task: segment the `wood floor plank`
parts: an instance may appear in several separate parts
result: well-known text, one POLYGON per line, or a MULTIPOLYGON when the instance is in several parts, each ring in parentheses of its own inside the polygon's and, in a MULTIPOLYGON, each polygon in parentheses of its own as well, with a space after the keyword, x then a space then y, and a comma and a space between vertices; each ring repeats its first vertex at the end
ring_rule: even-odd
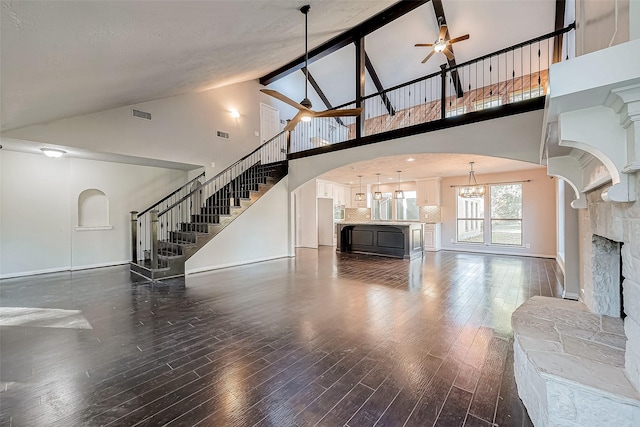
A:
POLYGON ((290 426, 452 425, 484 426, 493 424, 531 426, 527 413, 517 396, 512 369, 511 312, 532 295, 561 295, 562 275, 553 260, 450 252, 427 253, 423 259, 403 260, 353 254, 340 254, 329 248, 297 249, 295 259, 282 259, 190 276, 185 280, 132 284, 126 267, 118 266, 85 271, 56 273, 0 281, 0 305, 79 310, 94 329, 80 330, 22 326, 0 327, 0 425, 23 426, 163 425, 290 426))

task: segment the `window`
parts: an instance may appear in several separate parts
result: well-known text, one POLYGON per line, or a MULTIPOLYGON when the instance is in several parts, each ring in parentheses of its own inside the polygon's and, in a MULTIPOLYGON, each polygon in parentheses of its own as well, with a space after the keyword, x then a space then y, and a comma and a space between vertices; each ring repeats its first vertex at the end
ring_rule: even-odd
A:
POLYGON ((491 244, 522 246, 522 184, 500 184, 500 185, 490 185, 491 237, 491 244))
POLYGON ((462 106, 457 108, 447 109, 445 112, 445 117, 451 117, 461 115, 466 113, 466 106, 462 106))
POLYGON ((498 245, 522 246, 522 215, 523 207, 522 184, 518 183, 489 185, 489 191, 481 198, 464 198, 457 195, 457 243, 485 243, 484 227, 488 227, 490 232, 489 244, 498 245), (486 214, 489 218, 485 219, 485 198, 488 198, 488 209, 486 214))
POLYGON ((392 193, 384 192, 381 200, 373 200, 373 194, 372 197, 372 215, 373 219, 378 220, 392 220, 392 193))
POLYGON ((511 103, 534 98, 542 96, 545 96, 545 92, 543 86, 538 86, 528 89, 524 89, 519 91, 513 92, 509 95, 509 102, 511 103))
POLYGON ((499 106, 503 104, 501 98, 497 97, 495 97, 487 98, 479 100, 474 103, 474 111, 478 111, 499 106))
POLYGON ((457 242, 464 243, 484 243, 484 198, 464 198, 457 195, 457 242))
POLYGON ((396 199, 396 216, 397 220, 419 220, 419 209, 417 205, 417 191, 404 191, 404 199, 396 199))

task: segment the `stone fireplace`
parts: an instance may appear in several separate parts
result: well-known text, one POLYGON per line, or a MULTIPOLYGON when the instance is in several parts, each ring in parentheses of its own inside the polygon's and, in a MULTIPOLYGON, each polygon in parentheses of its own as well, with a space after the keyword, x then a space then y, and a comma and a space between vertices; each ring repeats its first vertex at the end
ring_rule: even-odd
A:
POLYGON ((582 242, 583 265, 580 298, 592 312, 613 317, 621 317, 622 297, 621 264, 621 243, 609 239, 598 234, 587 233, 582 242), (591 240, 587 235, 591 234, 591 240))
POLYGON ((579 302, 540 297, 534 297, 517 309, 513 316, 515 374, 519 393, 535 425, 595 426, 602 425, 635 426, 640 417, 640 203, 615 203, 603 201, 600 190, 586 194, 587 208, 579 211, 580 281, 579 302))

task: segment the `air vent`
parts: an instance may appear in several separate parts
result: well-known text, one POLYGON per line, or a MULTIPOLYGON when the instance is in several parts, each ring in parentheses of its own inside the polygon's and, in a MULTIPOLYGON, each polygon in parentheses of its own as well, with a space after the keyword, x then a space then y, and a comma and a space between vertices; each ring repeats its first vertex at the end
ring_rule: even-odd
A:
POLYGON ((151 117, 151 113, 133 109, 132 111, 132 115, 135 117, 142 118, 147 120, 151 120, 152 116, 151 117))
POLYGON ((230 134, 227 132, 222 131, 218 130, 217 133, 217 135, 219 138, 228 139, 230 138, 230 134))

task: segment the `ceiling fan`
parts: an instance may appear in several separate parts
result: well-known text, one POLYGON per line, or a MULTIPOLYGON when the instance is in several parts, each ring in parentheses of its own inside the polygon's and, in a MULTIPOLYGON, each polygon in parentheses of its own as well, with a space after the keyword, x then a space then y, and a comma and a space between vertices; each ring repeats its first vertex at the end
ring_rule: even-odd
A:
POLYGON ((307 44, 308 38, 308 32, 307 17, 310 7, 308 4, 300 8, 300 12, 305 15, 305 98, 299 103, 274 90, 268 89, 261 89, 262 92, 279 100, 299 110, 297 114, 285 126, 284 130, 289 131, 293 130, 300 121, 307 122, 316 117, 337 117, 358 116, 362 112, 362 108, 316 111, 312 110, 312 104, 308 97, 308 86, 309 82, 308 65, 308 48, 307 44))
POLYGON ((451 39, 446 39, 448 29, 446 24, 442 24, 442 18, 439 18, 440 27, 439 36, 437 40, 433 43, 421 44, 415 44, 415 47, 431 47, 434 49, 424 59, 421 63, 424 63, 430 59, 434 54, 439 52, 444 54, 448 60, 454 60, 454 55, 450 48, 451 45, 460 41, 469 39, 469 34, 458 37, 451 39))

